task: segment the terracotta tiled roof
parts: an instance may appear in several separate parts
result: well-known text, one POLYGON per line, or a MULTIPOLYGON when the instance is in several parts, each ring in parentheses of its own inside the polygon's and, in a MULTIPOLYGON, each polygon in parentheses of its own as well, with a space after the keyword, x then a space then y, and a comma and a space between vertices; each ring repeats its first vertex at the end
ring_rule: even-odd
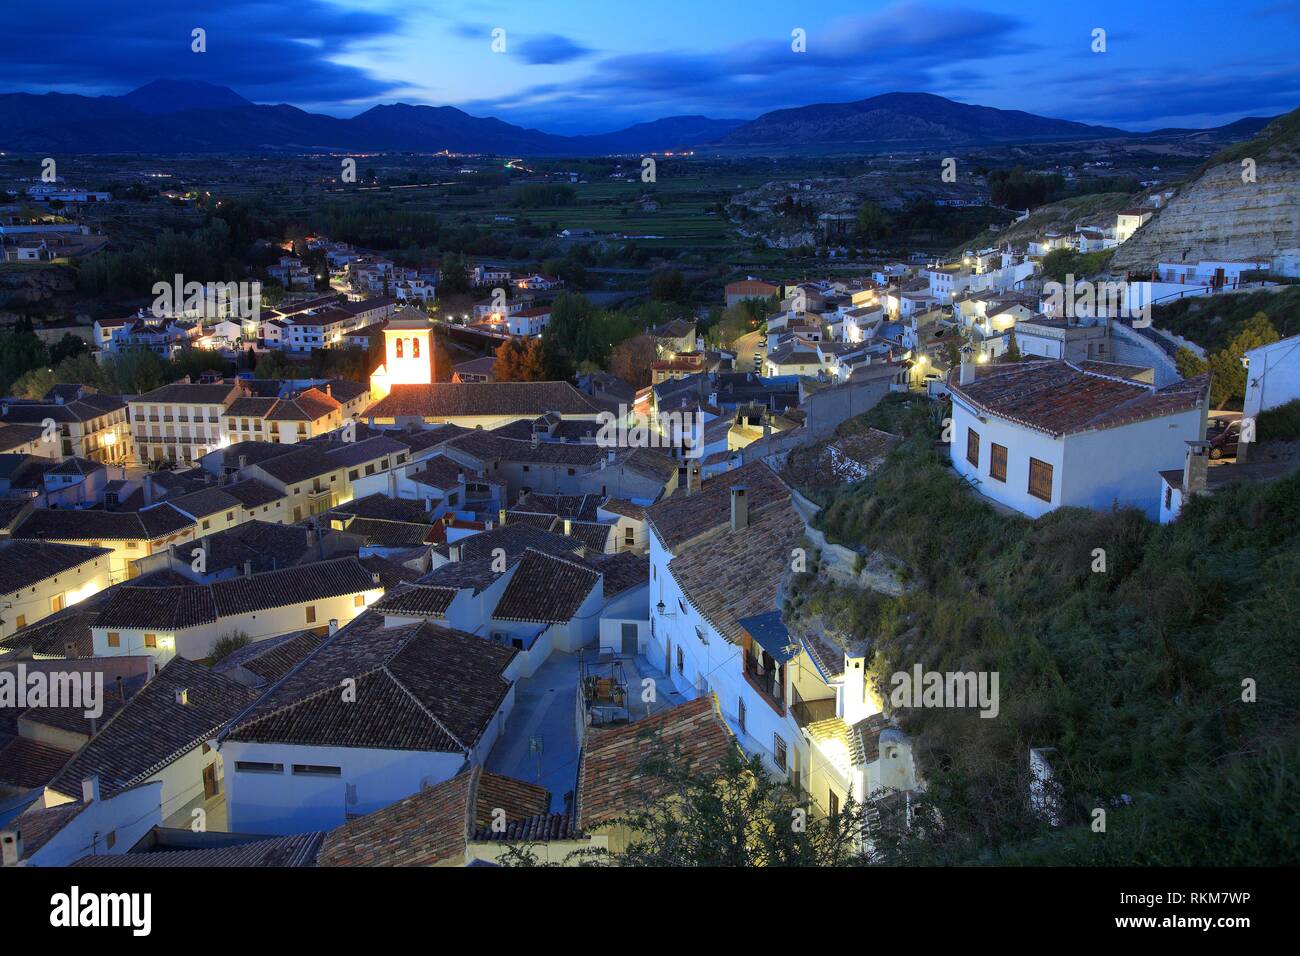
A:
POLYGON ((17 535, 27 538, 38 538, 52 540, 152 540, 194 525, 193 521, 164 503, 140 512, 109 512, 97 510, 77 510, 38 508, 29 513, 16 530, 17 535))
POLYGON ((0 747, 0 791, 7 787, 22 790, 44 787, 73 756, 73 752, 21 736, 15 736, 6 744, 0 747))
POLYGON ((768 508, 755 515, 751 507, 748 527, 738 531, 725 531, 688 547, 670 561, 668 569, 683 591, 685 598, 727 640, 739 644, 742 630, 738 619, 774 610, 780 582, 789 567, 791 550, 804 532, 803 522, 788 501, 768 508))
POLYGON ((646 516, 646 508, 625 499, 611 497, 604 500, 599 506, 600 510, 638 520, 644 520, 646 516))
POLYGON ((674 758, 682 762, 681 769, 693 775, 705 775, 718 772, 727 756, 736 749, 735 741, 714 708, 712 695, 705 696, 624 726, 608 730, 588 729, 580 762, 576 822, 584 831, 670 795, 670 784, 647 768, 648 758, 674 758))
POLYGON ((234 844, 193 849, 157 850, 88 856, 76 860, 72 865, 76 867, 115 868, 268 868, 313 867, 325 835, 321 832, 304 834, 251 840, 234 844))
POLYGON ((330 515, 344 515, 392 521, 403 521, 413 523, 432 523, 429 515, 422 503, 410 500, 391 498, 381 493, 377 493, 335 506, 330 510, 330 515))
POLYGON ((404 616, 435 617, 443 615, 459 592, 458 588, 442 586, 415 585, 394 590, 387 593, 371 607, 376 611, 383 613, 404 616))
POLYGON ((789 497, 789 490, 764 462, 754 462, 704 481, 697 492, 688 495, 683 489, 647 509, 647 518, 662 544, 671 549, 691 539, 719 528, 730 521, 730 487, 737 485, 747 486, 749 512, 752 518, 756 510, 789 497))
POLYGON ((512 683, 501 675, 518 651, 469 634, 426 623, 383 629, 383 616, 369 611, 327 640, 231 730, 230 738, 242 741, 466 753, 476 744, 494 717, 512 683), (343 679, 356 680, 356 700, 346 703, 338 690, 343 679))
POLYGON ((493 619, 542 623, 566 623, 573 619, 599 580, 598 572, 575 561, 558 558, 530 548, 525 551, 513 576, 492 614, 493 619))
POLYGON ((70 583, 79 577, 87 581, 95 572, 95 567, 83 568, 84 574, 80 576, 73 570, 97 560, 101 561, 101 569, 106 570, 108 565, 106 556, 112 553, 111 549, 62 544, 38 540, 0 539, 0 596, 8 595, 61 574, 71 574, 70 583))
POLYGON ((649 558, 630 551, 622 551, 612 554, 590 556, 583 562, 604 574, 604 596, 609 599, 631 588, 648 583, 650 574, 649 558))
POLYGON ((216 736, 222 727, 256 699, 258 693, 204 666, 176 656, 121 708, 50 783, 51 788, 67 796, 80 797, 82 779, 98 774, 103 796, 107 798, 142 781, 203 742, 216 736), (185 705, 176 700, 177 692, 183 689, 188 693, 185 705))
POLYGON ((379 417, 415 416, 428 418, 499 415, 539 415, 551 410, 565 414, 593 414, 600 410, 568 382, 509 382, 505 383, 440 383, 425 385, 394 385, 390 394, 367 409, 364 415, 379 417))
POLYGON ((975 380, 966 386, 959 383, 959 369, 951 370, 948 384, 951 391, 978 411, 1058 437, 1083 431, 1115 427, 1195 409, 1204 401, 1210 380, 1206 374, 1159 388, 1087 372, 1070 362, 1046 361, 1015 363, 977 367, 975 380))
POLYGON ((490 828, 494 808, 504 810, 507 825, 546 812, 550 795, 540 787, 492 774, 475 766, 448 780, 328 832, 319 859, 320 866, 431 866, 443 863, 463 862, 470 842, 480 828, 490 828))

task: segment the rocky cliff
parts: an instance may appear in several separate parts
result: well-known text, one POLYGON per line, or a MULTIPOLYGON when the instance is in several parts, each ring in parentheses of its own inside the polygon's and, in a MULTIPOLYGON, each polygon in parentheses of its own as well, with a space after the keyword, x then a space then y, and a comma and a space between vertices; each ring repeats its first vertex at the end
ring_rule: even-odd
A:
POLYGON ((1279 250, 1300 247, 1300 109, 1275 120, 1256 137, 1216 154, 1143 228, 1117 250, 1111 266, 1116 270, 1148 268, 1159 262, 1268 259, 1279 250), (1254 160, 1253 182, 1243 178, 1243 161, 1254 160))

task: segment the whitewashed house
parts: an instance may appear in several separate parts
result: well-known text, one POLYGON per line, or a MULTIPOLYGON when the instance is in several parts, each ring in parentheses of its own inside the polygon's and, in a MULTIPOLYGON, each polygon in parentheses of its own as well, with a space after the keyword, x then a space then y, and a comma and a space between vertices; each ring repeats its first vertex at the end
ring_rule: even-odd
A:
POLYGON ((1203 376, 1160 387, 1086 370, 1070 362, 1033 361, 1001 365, 975 365, 964 352, 962 367, 950 372, 948 386, 953 400, 951 458, 954 469, 983 495, 1033 518, 1064 505, 1106 510, 1116 505, 1140 508, 1154 521, 1159 517, 1160 502, 1153 474, 1183 466, 1188 442, 1205 439, 1209 377, 1203 376))

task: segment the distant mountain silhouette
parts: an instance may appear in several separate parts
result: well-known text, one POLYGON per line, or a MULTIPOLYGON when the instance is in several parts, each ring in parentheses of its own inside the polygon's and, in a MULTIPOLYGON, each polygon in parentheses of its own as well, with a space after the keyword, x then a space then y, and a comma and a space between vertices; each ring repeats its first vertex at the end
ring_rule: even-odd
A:
MULTIPOLYGON (((673 116, 599 135, 561 136, 491 118, 476 117, 454 107, 396 104, 376 106, 348 119, 307 112, 290 105, 257 105, 225 87, 196 81, 157 80, 123 96, 90 97, 68 94, 0 94, 0 150, 27 152, 126 152, 149 153, 342 150, 493 153, 524 156, 607 155, 715 146, 733 151, 837 147, 870 151, 878 149, 1139 136, 1121 130, 960 103, 929 94, 892 93, 852 103, 822 104, 770 112, 748 122, 695 116, 673 116)), ((1166 135, 1218 132, 1247 138, 1266 121, 1247 118, 1218 131, 1160 131, 1166 135)))

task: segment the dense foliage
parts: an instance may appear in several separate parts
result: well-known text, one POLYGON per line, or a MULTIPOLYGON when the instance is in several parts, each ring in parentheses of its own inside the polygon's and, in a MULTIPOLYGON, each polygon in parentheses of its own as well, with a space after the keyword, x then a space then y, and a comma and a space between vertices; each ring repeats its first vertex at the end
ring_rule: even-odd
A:
POLYGON ((1237 485, 1191 500, 1176 523, 1158 527, 1135 511, 1058 510, 1036 521, 999 515, 959 481, 932 448, 941 423, 925 401, 893 396, 865 420, 908 436, 877 474, 839 493, 822 515, 823 528, 834 541, 892 554, 910 569, 912 589, 901 597, 812 585, 801 599, 854 616, 861 636, 874 638, 876 676, 921 665, 933 671, 992 670, 1000 673, 1001 711, 995 720, 954 708, 901 710, 903 726, 915 737, 928 792, 917 802, 917 827, 888 851, 895 862, 1247 865, 1294 862, 1300 837, 1294 818, 1300 798, 1300 502, 1300 473, 1274 483, 1237 485), (1052 829, 1032 810, 1028 794, 1027 750, 1055 746, 1062 826, 1052 829), (1098 808, 1108 813, 1105 833, 1089 827, 1098 808), (1245 702, 1243 682, 1253 682, 1258 700, 1245 702), (1104 550, 1106 571, 1095 573, 1096 549, 1104 550))

